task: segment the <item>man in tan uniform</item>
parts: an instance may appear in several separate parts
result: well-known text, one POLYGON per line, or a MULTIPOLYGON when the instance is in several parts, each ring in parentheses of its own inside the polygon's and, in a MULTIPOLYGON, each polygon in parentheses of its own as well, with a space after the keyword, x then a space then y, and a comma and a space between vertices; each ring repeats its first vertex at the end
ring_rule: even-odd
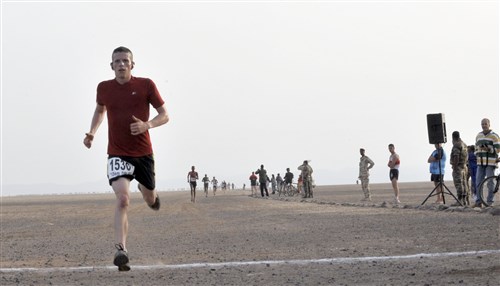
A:
POLYGON ((371 201, 371 195, 369 187, 369 169, 370 169, 374 166, 374 162, 367 156, 365 154, 365 149, 361 148, 360 151, 361 159, 360 157, 359 168, 359 175, 358 177, 361 182, 362 192, 363 190, 364 195, 364 199, 361 200, 363 201, 371 201))

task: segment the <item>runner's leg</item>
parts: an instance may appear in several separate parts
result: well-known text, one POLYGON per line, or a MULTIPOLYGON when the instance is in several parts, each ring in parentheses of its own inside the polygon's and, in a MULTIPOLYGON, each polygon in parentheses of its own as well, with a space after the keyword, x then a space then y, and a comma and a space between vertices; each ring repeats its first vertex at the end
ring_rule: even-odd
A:
POLYGON ((121 243, 126 251, 126 240, 128 232, 128 218, 127 214, 130 201, 129 190, 130 180, 122 177, 112 182, 112 187, 116 197, 116 204, 114 222, 115 239, 117 243, 121 243))
POLYGON ((149 206, 153 205, 155 202, 156 197, 157 195, 156 190, 150 190, 148 189, 143 185, 139 183, 139 189, 142 195, 144 200, 148 205, 149 206))

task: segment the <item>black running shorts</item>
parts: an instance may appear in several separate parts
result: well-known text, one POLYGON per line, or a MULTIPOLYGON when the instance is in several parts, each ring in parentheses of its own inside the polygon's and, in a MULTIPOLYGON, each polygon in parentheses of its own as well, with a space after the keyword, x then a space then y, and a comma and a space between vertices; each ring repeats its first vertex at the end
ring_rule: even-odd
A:
POLYGON ((399 170, 397 169, 390 169, 390 173, 389 175, 391 182, 394 179, 398 180, 399 176, 399 170))
POLYGON ((155 190, 155 176, 154 159, 153 155, 149 155, 141 157, 115 156, 111 155, 108 158, 108 166, 107 164, 109 184, 111 184, 119 178, 124 177, 130 180, 136 179, 137 181, 145 187, 150 190, 155 190))

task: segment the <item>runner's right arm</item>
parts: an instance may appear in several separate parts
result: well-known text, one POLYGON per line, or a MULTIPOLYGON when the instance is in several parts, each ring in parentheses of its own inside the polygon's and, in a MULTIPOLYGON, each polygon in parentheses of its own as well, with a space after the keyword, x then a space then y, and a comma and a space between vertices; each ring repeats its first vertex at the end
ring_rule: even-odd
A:
POLYGON ((91 148, 94 137, 94 136, 103 120, 106 112, 106 107, 103 105, 96 104, 96 106, 92 120, 90 130, 86 135, 83 142, 84 144, 87 148, 91 148))

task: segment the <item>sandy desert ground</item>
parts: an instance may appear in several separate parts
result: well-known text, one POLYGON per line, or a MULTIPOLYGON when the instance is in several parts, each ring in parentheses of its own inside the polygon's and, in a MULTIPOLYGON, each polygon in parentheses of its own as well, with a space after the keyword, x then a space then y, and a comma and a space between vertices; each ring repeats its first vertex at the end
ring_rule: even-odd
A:
POLYGON ((206 199, 199 190, 196 204, 190 203, 190 192, 160 192, 162 206, 159 212, 152 211, 143 202, 139 193, 133 193, 129 216, 129 230, 128 247, 132 270, 128 272, 118 272, 112 261, 114 253, 113 228, 114 194, 32 196, 3 197, 1 204, 1 246, 0 285, 500 285, 500 206, 483 209, 448 206, 455 201, 448 195, 446 207, 433 205, 434 198, 420 206, 432 189, 431 183, 403 183, 401 187, 401 205, 392 205, 392 190, 388 184, 372 185, 373 201, 369 203, 359 202, 362 196, 359 185, 331 186, 317 186, 314 199, 290 198, 273 195, 268 199, 252 198, 249 191, 219 191, 215 197, 210 193, 206 199))

